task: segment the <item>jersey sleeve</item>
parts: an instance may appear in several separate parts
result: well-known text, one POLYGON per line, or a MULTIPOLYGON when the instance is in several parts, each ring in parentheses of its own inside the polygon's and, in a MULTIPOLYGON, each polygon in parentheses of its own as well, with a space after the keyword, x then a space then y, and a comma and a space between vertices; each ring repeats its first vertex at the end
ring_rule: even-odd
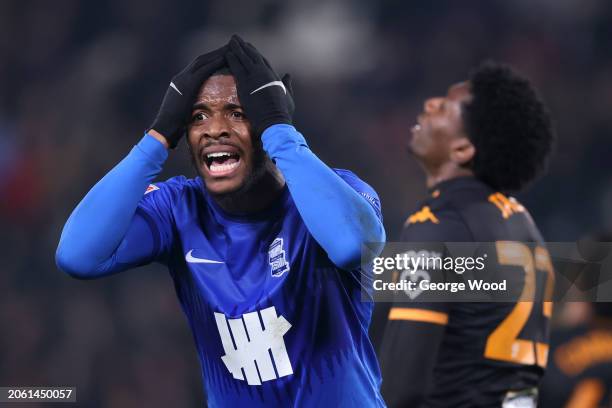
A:
MULTIPOLYGON (((382 395, 390 406, 420 406, 431 388, 433 381, 433 370, 449 319, 452 304, 444 301, 419 301, 419 295, 413 298, 402 292, 396 295, 396 301, 391 304, 386 316, 387 322, 381 337, 379 353, 383 378, 382 395)), ((471 241, 471 234, 459 215, 453 211, 437 211, 422 207, 415 215, 421 212, 422 216, 410 216, 402 229, 401 239, 404 243, 401 249, 428 256, 445 256, 444 242, 471 241)), ((411 275, 401 277, 417 281, 424 279, 435 281, 437 271, 417 270, 411 275)))
POLYGON ((368 202, 375 212, 379 220, 383 222, 381 205, 379 196, 373 188, 350 171, 342 169, 333 169, 345 182, 368 202))
POLYGON ((135 252, 141 254, 146 253, 153 248, 146 245, 151 242, 147 237, 150 233, 143 218, 135 212, 148 185, 157 177, 168 155, 165 145, 146 133, 139 143, 132 149, 130 153, 93 186, 72 212, 64 226, 56 252, 56 263, 59 268, 74 277, 82 279, 91 279, 119 272, 132 263, 129 250, 136 244, 135 252), (125 260, 124 264, 118 262, 118 249, 123 249, 121 258, 125 260))
POLYGON ((107 275, 116 273, 153 262, 167 264, 174 239, 174 221, 172 209, 173 203, 181 194, 181 187, 185 179, 182 175, 163 182, 150 184, 138 204, 133 217, 126 232, 116 250, 98 267, 100 275, 107 275))
POLYGON ((136 210, 136 213, 150 229, 152 238, 153 246, 152 256, 153 260, 166 263, 174 241, 174 228, 175 222, 172 209, 173 203, 180 199, 183 186, 186 181, 185 176, 178 176, 163 182, 151 184, 140 201, 136 210))
POLYGON ((414 321, 399 324, 395 321, 389 321, 382 342, 379 354, 379 358, 383 380, 381 390, 384 399, 390 407, 414 407, 421 406, 426 395, 430 392, 433 378, 433 368, 437 359, 439 350, 445 331, 445 326, 414 321))
POLYGON ((352 270, 361 264, 363 242, 384 242, 386 236, 382 222, 368 200, 355 191, 353 187, 322 161, 310 150, 303 135, 290 125, 280 124, 269 127, 262 135, 264 149, 275 163, 285 179, 294 203, 307 229, 334 264, 341 269, 352 270))

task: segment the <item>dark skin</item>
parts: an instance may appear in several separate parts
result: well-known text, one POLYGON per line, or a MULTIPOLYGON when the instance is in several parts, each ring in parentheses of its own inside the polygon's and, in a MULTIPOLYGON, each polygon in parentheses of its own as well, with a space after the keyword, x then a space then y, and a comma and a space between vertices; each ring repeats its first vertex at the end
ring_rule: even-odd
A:
MULTIPOLYGON (((280 194, 285 184, 283 176, 261 147, 261 141, 253 139, 250 123, 246 117, 238 99, 235 78, 230 75, 214 75, 204 82, 195 100, 190 121, 187 130, 187 140, 193 163, 204 182, 207 190, 218 204, 227 212, 237 214, 253 213, 267 208, 280 194), (213 157, 220 154, 230 155, 231 159, 222 156, 224 160, 220 161, 213 157)), ((161 141, 157 135, 152 135, 161 141)))
POLYGON ((469 164, 477 151, 465 131, 461 115, 462 105, 469 102, 472 98, 468 82, 461 82, 450 87, 445 96, 429 98, 424 102, 424 111, 418 115, 417 124, 413 127, 411 132, 412 136, 408 143, 408 149, 415 157, 426 173, 426 182, 428 189, 443 181, 462 176, 474 176, 469 164))

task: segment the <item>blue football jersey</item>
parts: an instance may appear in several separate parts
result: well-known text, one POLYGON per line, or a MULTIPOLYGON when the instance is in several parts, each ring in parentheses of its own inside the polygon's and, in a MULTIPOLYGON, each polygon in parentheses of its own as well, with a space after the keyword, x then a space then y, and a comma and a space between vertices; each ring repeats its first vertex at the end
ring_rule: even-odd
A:
MULTIPOLYGON (((368 336, 368 330, 373 304, 361 301, 360 269, 344 270, 335 266, 307 229, 287 188, 269 208, 259 213, 246 215, 231 215, 222 210, 208 194, 200 178, 190 179, 180 176, 150 187, 137 208, 154 233, 157 260, 167 265, 173 278, 178 298, 191 327, 199 356, 205 390, 211 407, 293 406, 374 407, 385 406, 379 392, 381 379, 377 360, 368 336)), ((348 170, 334 170, 369 202, 380 218, 380 204, 375 191, 348 170)))

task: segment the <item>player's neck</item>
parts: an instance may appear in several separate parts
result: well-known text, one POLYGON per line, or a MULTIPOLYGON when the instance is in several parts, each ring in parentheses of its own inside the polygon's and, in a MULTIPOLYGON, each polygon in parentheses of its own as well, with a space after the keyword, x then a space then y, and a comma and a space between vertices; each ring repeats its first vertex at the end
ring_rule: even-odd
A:
POLYGON ((455 163, 446 163, 435 169, 430 169, 426 170, 426 185, 428 189, 433 187, 442 182, 456 178, 470 176, 474 176, 473 170, 462 167, 458 167, 455 163))
POLYGON ((279 170, 270 162, 261 176, 257 177, 247 188, 232 194, 228 194, 220 196, 212 196, 216 203, 226 212, 232 214, 244 214, 255 213, 266 209, 279 197, 285 185, 285 181, 279 170))

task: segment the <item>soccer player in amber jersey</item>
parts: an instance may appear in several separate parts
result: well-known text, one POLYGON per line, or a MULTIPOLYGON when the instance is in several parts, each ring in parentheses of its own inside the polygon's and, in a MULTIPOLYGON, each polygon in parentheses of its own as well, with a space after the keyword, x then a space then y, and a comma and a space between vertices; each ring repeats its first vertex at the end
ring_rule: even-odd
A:
POLYGON ((501 273, 520 277, 524 296, 541 301, 511 303, 395 302, 390 310, 380 349, 380 359, 383 376, 382 395, 390 407, 499 407, 513 399, 535 404, 537 386, 547 361, 548 326, 553 304, 543 301, 543 291, 552 289, 552 268, 539 231, 525 208, 507 193, 520 190, 543 171, 554 139, 551 123, 546 109, 529 82, 504 65, 487 63, 476 69, 468 80, 451 86, 444 96, 427 99, 410 138, 409 150, 425 171, 429 195, 407 219, 400 240, 415 243, 414 250, 419 251, 418 242, 494 242, 501 273))

